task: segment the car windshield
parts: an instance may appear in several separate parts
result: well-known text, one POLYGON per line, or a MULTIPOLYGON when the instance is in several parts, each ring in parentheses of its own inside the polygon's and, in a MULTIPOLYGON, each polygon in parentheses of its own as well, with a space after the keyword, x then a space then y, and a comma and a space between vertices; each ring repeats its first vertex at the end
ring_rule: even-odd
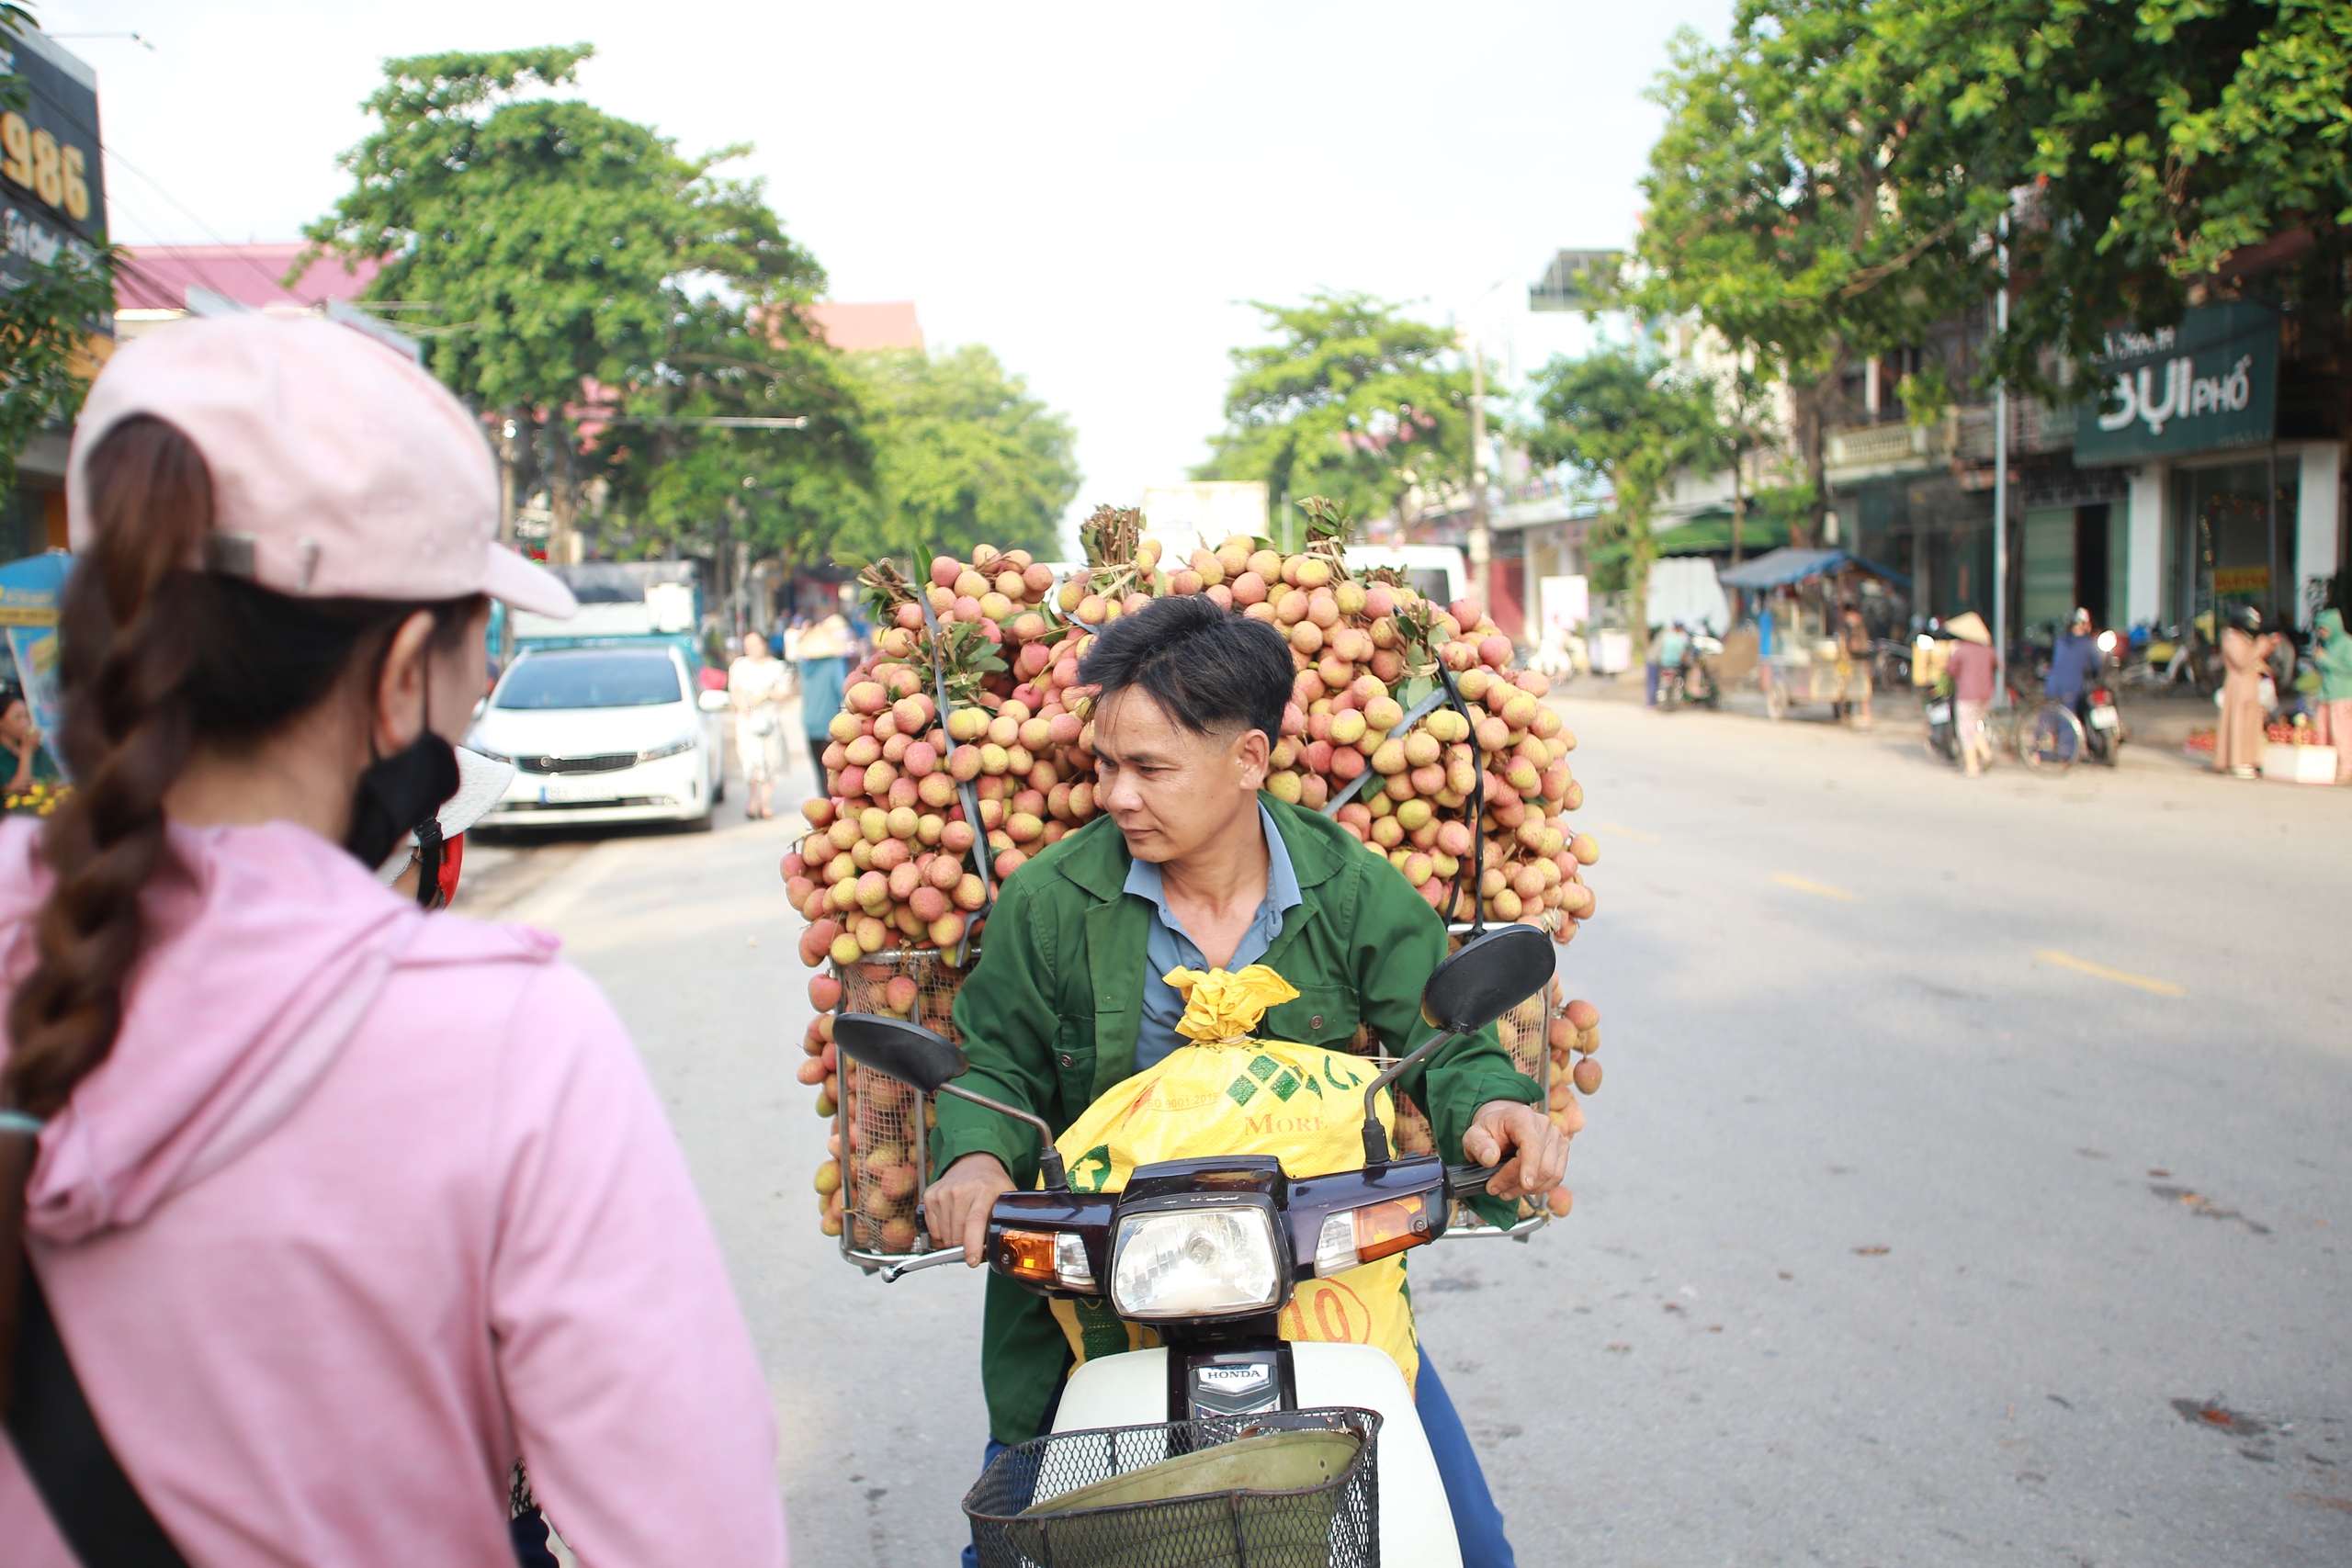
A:
POLYGON ((498 691, 495 705, 503 709, 544 710, 601 708, 674 704, 684 699, 674 664, 663 654, 629 652, 599 652, 539 656, 518 662, 498 691))

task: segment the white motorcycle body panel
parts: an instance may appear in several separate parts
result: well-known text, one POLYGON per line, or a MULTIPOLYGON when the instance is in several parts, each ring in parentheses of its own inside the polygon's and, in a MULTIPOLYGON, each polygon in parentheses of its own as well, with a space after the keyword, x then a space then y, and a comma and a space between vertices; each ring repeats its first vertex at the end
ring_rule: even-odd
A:
MULTIPOLYGON (((1419 1568, 1460 1568, 1461 1560, 1446 1496, 1408 1386, 1394 1361, 1384 1351, 1362 1345, 1295 1342, 1291 1347, 1300 1407, 1346 1406, 1374 1410, 1383 1417, 1376 1450, 1382 1561, 1419 1568)), ((1160 1423, 1168 1419, 1166 1350, 1152 1348, 1090 1360, 1072 1371, 1052 1426, 1055 1432, 1160 1423)))

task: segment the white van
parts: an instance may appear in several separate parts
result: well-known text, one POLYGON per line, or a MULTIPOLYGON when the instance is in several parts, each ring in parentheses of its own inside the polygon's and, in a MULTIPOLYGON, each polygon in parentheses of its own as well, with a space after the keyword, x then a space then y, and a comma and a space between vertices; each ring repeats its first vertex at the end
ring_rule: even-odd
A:
POLYGON ((1465 558, 1459 547, 1448 546, 1350 546, 1344 550, 1344 558, 1351 572, 1384 567, 1396 570, 1415 591, 1445 605, 1469 596, 1470 586, 1465 558))

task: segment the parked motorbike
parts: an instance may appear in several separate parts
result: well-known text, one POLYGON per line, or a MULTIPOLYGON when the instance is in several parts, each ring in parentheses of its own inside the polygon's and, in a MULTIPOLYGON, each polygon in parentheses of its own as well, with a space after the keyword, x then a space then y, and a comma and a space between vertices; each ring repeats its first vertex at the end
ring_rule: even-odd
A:
POLYGON ((2086 754, 2093 760, 2112 768, 2119 765, 2121 746, 2128 738, 2128 731, 2122 723, 2115 692, 2104 683, 2088 692, 2082 712, 2086 754))
POLYGON ((1926 744, 1931 757, 1939 758, 1951 765, 1959 766, 1961 761, 1959 749, 1952 681, 1945 675, 1928 692, 1925 701, 1925 716, 1928 727, 1926 744))
MULTIPOLYGON (((1042 1189, 1000 1195, 989 1215, 987 1265, 1044 1297, 1107 1299, 1119 1318, 1156 1334, 1158 1347, 1087 1359, 1073 1371, 1058 1402, 1053 1434, 1089 1432, 1085 1453, 1137 1456, 1121 1495, 1220 1499, 1184 1528, 1238 1533, 1204 1547, 1199 1561, 1306 1562, 1300 1555, 1253 1555, 1246 1527, 1263 1495, 1295 1492, 1300 1483, 1288 1468, 1237 1452, 1220 1471, 1185 1464, 1254 1427, 1345 1431, 1376 1462, 1374 1539, 1337 1529, 1327 1511, 1313 1528, 1331 1530, 1329 1562, 1459 1565, 1459 1549, 1434 1458, 1401 1371, 1385 1351, 1363 1344, 1283 1341, 1276 1321, 1300 1279, 1329 1277, 1443 1237, 1454 1201, 1484 1190, 1495 1169, 1445 1166, 1434 1156, 1396 1156, 1377 1117, 1378 1095, 1431 1051, 1487 1026, 1549 983, 1555 964, 1549 939, 1532 926, 1505 925, 1471 939, 1429 977, 1421 1014, 1436 1032, 1374 1078, 1365 1092, 1362 1168, 1294 1176, 1274 1156, 1239 1154, 1139 1166, 1120 1193, 1075 1193, 1043 1119, 960 1088, 966 1055, 942 1036, 900 1019, 843 1013, 833 1032, 839 1052, 863 1066, 929 1091, 956 1095, 1037 1128, 1042 1189)), ((1002 1454, 966 1501, 982 1561, 1132 1562, 1167 1528, 1114 1507, 1057 1515, 1027 1493, 1054 1466, 1049 1438, 1002 1454), (1082 1537, 1088 1551, 1007 1552, 1005 1533, 1016 1525, 1049 1541, 1060 1518, 1067 1548, 1082 1537)), ((881 1269, 885 1280, 965 1257, 957 1246, 881 1269)))

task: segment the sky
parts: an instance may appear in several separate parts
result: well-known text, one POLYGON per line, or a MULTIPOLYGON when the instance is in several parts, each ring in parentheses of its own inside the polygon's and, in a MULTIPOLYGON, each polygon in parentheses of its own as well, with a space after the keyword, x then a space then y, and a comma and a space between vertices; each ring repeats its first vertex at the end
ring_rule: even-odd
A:
POLYGON ((982 343, 1076 426, 1083 480, 1074 514, 1182 479, 1220 424, 1231 347, 1264 339, 1250 300, 1293 301, 1317 288, 1364 290, 1475 332, 1505 381, 1587 342, 1580 317, 1528 314, 1525 295, 1556 249, 1623 246, 1639 214, 1638 179, 1660 115, 1644 96, 1679 26, 1722 37, 1730 0, 1457 0, 1442 6, 1276 0, 1170 6, 731 3, 326 4, 314 0, 33 0, 50 33, 141 34, 61 39, 98 71, 112 237, 128 244, 293 240, 348 186, 335 158, 366 133, 360 107, 389 56, 587 40, 597 48, 577 90, 604 109, 653 125, 691 154, 741 142, 754 149, 729 171, 761 177, 787 230, 825 265, 835 299, 913 299, 932 346, 982 343))

